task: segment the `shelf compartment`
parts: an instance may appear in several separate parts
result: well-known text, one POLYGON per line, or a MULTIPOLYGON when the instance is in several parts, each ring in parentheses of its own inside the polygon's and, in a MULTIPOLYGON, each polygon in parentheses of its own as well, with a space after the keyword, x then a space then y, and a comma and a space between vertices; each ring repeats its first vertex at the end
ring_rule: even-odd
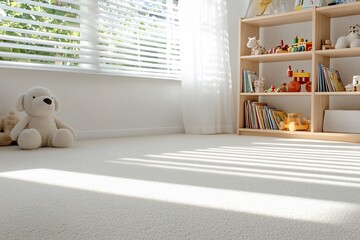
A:
POLYGON ((312 15, 313 9, 311 8, 309 9, 300 11, 296 11, 287 13, 283 13, 274 15, 263 16, 245 19, 242 20, 242 22, 248 24, 260 27, 283 25, 294 23, 307 22, 312 20, 312 15))
POLYGON ((239 128, 238 130, 238 134, 243 135, 261 136, 274 137, 298 138, 318 140, 338 141, 353 142, 358 143, 360 138, 360 134, 350 133, 341 133, 319 132, 297 131, 292 132, 290 131, 273 130, 253 129, 243 128, 239 128))
POLYGON ((356 47, 358 48, 351 48, 339 49, 321 50, 316 51, 316 54, 321 56, 333 58, 352 57, 359 57, 360 55, 360 47, 356 47))
POLYGON ((356 2, 352 3, 342 4, 334 6, 330 6, 322 7, 317 9, 317 12, 321 13, 321 14, 331 18, 342 17, 355 15, 359 15, 360 13, 360 4, 359 2, 356 2))
POLYGON ((335 141, 339 141, 350 142, 359 143, 360 135, 360 134, 354 133, 341 133, 323 132, 314 132, 312 138, 315 139, 322 140, 335 141))
POLYGON ((360 92, 349 92, 343 91, 345 92, 315 92, 315 95, 324 96, 360 96, 360 92))
POLYGON ((241 96, 311 96, 312 93, 310 92, 286 92, 276 93, 270 92, 272 93, 240 93, 241 96))
POLYGON ((312 51, 308 51, 304 52, 286 53, 271 54, 257 55, 244 56, 241 56, 240 59, 246 61, 258 63, 277 62, 293 61, 310 60, 312 59, 312 51))
POLYGON ((309 135, 313 134, 309 131, 285 131, 279 130, 261 129, 257 129, 243 128, 239 128, 239 131, 242 132, 247 132, 252 133, 250 132, 257 133, 255 132, 260 133, 279 134, 290 135, 292 134, 301 135, 309 135))

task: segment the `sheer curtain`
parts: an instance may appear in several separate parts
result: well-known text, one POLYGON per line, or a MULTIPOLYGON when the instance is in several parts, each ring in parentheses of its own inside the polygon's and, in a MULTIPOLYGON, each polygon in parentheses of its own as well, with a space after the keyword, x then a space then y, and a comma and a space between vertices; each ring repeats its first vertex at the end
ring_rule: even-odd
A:
POLYGON ((228 32, 226 0, 179 0, 180 43, 181 67, 181 75, 183 98, 182 102, 183 118, 186 133, 203 134, 230 133, 234 133, 234 108, 229 57, 229 41, 228 32))

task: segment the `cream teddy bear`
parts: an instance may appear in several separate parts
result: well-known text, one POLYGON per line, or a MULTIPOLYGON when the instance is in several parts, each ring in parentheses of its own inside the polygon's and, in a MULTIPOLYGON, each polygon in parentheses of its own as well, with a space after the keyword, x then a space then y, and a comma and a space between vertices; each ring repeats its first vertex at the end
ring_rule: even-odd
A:
POLYGON ((75 134, 74 130, 60 121, 60 120, 51 114, 55 111, 58 111, 60 107, 59 99, 49 90, 43 87, 35 87, 28 90, 26 93, 19 96, 16 105, 17 110, 21 112, 23 111, 27 114, 14 128, 11 132, 11 139, 17 142, 21 149, 34 149, 42 147, 67 147, 71 146, 74 140, 75 134))
POLYGON ((12 140, 10 136, 10 134, 12 130, 19 121, 19 119, 16 115, 14 111, 12 111, 10 112, 2 118, 0 118, 0 146, 6 146, 11 145, 13 141, 12 140))

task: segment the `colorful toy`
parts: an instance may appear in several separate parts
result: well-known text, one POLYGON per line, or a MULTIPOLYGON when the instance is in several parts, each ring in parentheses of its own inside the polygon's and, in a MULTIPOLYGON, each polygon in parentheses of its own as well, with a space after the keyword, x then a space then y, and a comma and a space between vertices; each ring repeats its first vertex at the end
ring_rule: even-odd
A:
POLYGON ((280 130, 299 131, 308 131, 310 128, 310 122, 309 120, 305 118, 301 121, 301 113, 288 113, 286 118, 285 121, 280 122, 279 127, 280 130))
POLYGON ((321 40, 322 46, 322 50, 334 49, 334 45, 333 47, 332 44, 331 40, 327 40, 329 39, 325 40, 321 40))
POLYGON ((265 93, 275 92, 275 86, 274 85, 270 85, 272 86, 267 90, 266 89, 265 93))
POLYGON ((304 41, 304 38, 298 38, 298 36, 297 35, 294 39, 293 44, 290 45, 287 50, 289 52, 294 52, 311 51, 312 49, 312 42, 311 42, 307 40, 304 41))
POLYGON ((268 54, 283 53, 287 53, 288 51, 288 47, 289 47, 286 43, 284 46, 284 41, 282 40, 281 39, 280 43, 281 44, 275 47, 270 50, 267 51, 268 54))
POLYGON ((258 3, 256 7, 256 15, 259 16, 263 15, 270 4, 271 4, 272 0, 258 0, 258 3))
POLYGON ((259 55, 264 54, 266 53, 266 49, 262 46, 260 44, 260 40, 257 40, 256 37, 248 37, 249 42, 248 40, 247 47, 250 48, 251 48, 251 55, 259 55))
POLYGON ((274 91, 279 92, 287 92, 287 84, 286 83, 282 83, 281 87, 278 88, 274 91))
POLYGON ((350 26, 349 29, 349 34, 346 36, 342 36, 338 38, 336 43, 335 45, 335 49, 347 48, 351 47, 350 48, 358 47, 360 46, 359 25, 357 24, 353 26, 350 26))
POLYGON ((301 85, 305 84, 306 86, 306 90, 307 92, 311 92, 311 86, 310 77, 310 73, 308 72, 304 72, 304 70, 303 70, 300 72, 296 71, 295 73, 291 68, 291 65, 289 65, 287 73, 287 76, 293 78, 288 85, 288 92, 300 92, 301 90, 301 85))

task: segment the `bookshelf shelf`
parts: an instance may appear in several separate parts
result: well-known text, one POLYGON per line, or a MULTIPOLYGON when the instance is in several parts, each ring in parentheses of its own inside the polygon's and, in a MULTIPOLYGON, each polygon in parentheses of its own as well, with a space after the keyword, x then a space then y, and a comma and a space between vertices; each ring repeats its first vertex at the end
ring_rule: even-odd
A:
POLYGON ((312 58, 312 54, 313 53, 310 51, 305 52, 285 53, 259 55, 241 56, 240 59, 246 61, 257 63, 277 62, 292 61, 311 60, 312 58))
POLYGON ((240 95, 245 96, 277 96, 281 97, 286 96, 310 96, 313 94, 310 92, 282 92, 278 93, 240 93, 240 95))
POLYGON ((330 68, 330 59, 336 58, 360 57, 360 48, 342 49, 321 50, 321 39, 330 39, 330 30, 333 18, 343 17, 347 16, 360 15, 360 2, 351 3, 333 6, 307 9, 302 11, 286 13, 240 20, 239 29, 239 68, 238 101, 237 126, 238 134, 262 136, 267 136, 297 138, 329 140, 356 142, 360 142, 360 134, 352 133, 333 133, 323 132, 323 124, 324 112, 330 108, 330 98, 333 96, 351 96, 360 97, 360 92, 317 92, 318 80, 316 76, 318 76, 318 64, 320 63, 330 68), (305 96, 311 98, 311 131, 306 132, 302 131, 291 132, 289 131, 254 129, 245 128, 245 103, 249 101, 259 101, 262 96, 293 97, 300 97, 305 96), (242 71, 245 69, 259 73, 261 63, 283 62, 292 61, 301 61, 306 60, 311 61, 311 69, 313 92, 287 93, 242 93, 242 71), (249 37, 255 36, 259 38, 262 27, 285 25, 293 23, 307 22, 312 21, 311 27, 313 47, 313 51, 305 52, 264 55, 250 56, 250 50, 246 45, 249 37))
POLYGON ((307 10, 285 13, 275 15, 271 15, 244 19, 241 21, 244 23, 259 27, 263 27, 281 25, 303 22, 311 21, 312 19, 312 9, 307 9, 307 10), (286 21, 283 20, 285 19, 286 21))
POLYGON ((315 95, 326 96, 360 96, 360 92, 349 92, 343 91, 345 92, 316 92, 315 95))
POLYGON ((319 8, 317 10, 318 13, 327 17, 333 18, 349 16, 355 15, 359 15, 360 13, 360 4, 356 2, 355 3, 351 3, 343 4, 335 6, 330 6, 319 8))
POLYGON ((352 48, 338 49, 324 50, 320 50, 316 51, 316 54, 320 56, 328 57, 333 58, 354 57, 356 57, 360 56, 360 47, 356 48, 352 48))

